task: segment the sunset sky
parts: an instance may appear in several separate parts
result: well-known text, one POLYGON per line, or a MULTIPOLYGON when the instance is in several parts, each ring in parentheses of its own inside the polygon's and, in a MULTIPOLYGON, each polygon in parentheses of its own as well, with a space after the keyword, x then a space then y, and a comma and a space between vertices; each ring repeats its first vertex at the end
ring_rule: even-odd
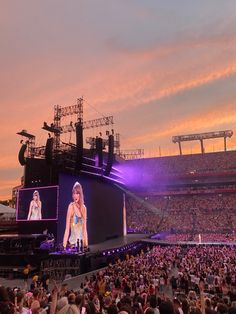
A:
MULTIPOLYGON (((159 154, 159 147, 163 155, 178 154, 178 146, 170 141, 173 135, 232 129, 235 134, 228 142, 230 150, 236 147, 236 0, 230 0, 110 0, 42 0, 38 1, 26 0, 1 0, 0 21, 0 66, 1 70, 0 83, 0 200, 10 197, 12 187, 19 184, 23 170, 17 159, 21 138, 15 134, 23 128, 36 136, 36 145, 44 145, 48 134, 41 129, 43 121, 52 122, 54 104, 65 106, 75 104, 78 97, 84 96, 84 120, 113 115, 115 123, 114 128, 116 132, 121 134, 121 149, 144 148, 147 157, 159 154)), ((216 151, 223 148, 222 141, 209 141, 206 147, 206 151, 216 151)), ((185 153, 200 151, 198 143, 187 143, 183 148, 185 153)), ((96 135, 100 130, 87 131, 86 135, 96 135)))

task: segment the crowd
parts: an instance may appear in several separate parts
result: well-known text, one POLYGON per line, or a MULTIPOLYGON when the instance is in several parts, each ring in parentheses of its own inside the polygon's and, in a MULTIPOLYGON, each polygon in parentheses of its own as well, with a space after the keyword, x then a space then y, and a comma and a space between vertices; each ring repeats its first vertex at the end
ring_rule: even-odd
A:
POLYGON ((236 228, 236 194, 229 193, 217 194, 212 193, 210 194, 183 195, 159 196, 150 196, 145 198, 135 199, 131 197, 127 197, 126 205, 128 230, 139 232, 152 233, 167 231, 172 231, 176 233, 197 234, 231 234, 235 232, 236 228))
POLYGON ((175 246, 155 247, 148 249, 146 253, 142 252, 136 256, 128 256, 122 261, 118 260, 115 264, 111 264, 106 268, 86 277, 77 289, 71 290, 66 283, 61 285, 54 283, 51 291, 50 289, 49 279, 40 281, 39 276, 34 276, 29 290, 11 289, 0 286, 0 313, 47 313, 112 314, 191 314, 236 313, 236 256, 235 249, 231 247, 205 246, 186 247, 175 246))
POLYGON ((129 168, 137 169, 137 173, 147 174, 147 173, 157 177, 161 175, 186 174, 190 174, 206 172, 219 172, 225 171, 236 170, 236 151, 230 151, 226 152, 222 152, 199 154, 176 156, 170 156, 154 158, 148 158, 136 160, 128 161, 127 164, 129 168))
POLYGON ((223 243, 236 242, 236 234, 232 234, 212 233, 195 234, 187 233, 182 234, 180 233, 177 233, 173 234, 168 234, 163 237, 163 240, 176 243, 177 242, 185 242, 192 241, 196 243, 223 243))

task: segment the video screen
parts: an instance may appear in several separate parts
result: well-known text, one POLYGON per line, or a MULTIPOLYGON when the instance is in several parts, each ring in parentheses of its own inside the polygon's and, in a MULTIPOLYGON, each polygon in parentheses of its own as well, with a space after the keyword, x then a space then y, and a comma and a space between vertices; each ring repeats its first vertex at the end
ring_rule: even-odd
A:
POLYGON ((20 189, 18 193, 17 204, 17 208, 16 221, 30 221, 53 220, 57 220, 58 212, 58 186, 50 186, 46 187, 42 187, 26 188, 20 189))
POLYGON ((88 232, 87 227, 88 214, 87 210, 91 208, 90 203, 91 199, 89 196, 89 184, 88 180, 80 177, 61 174, 59 178, 59 186, 60 190, 59 203, 59 207, 58 234, 59 242, 63 244, 64 247, 69 246, 75 247, 79 246, 82 240, 84 246, 88 246, 88 232))
POLYGON ((123 235, 123 192, 115 186, 109 183, 103 182, 100 179, 92 178, 81 175, 76 176, 67 174, 60 174, 59 179, 59 204, 58 209, 57 238, 58 244, 63 244, 64 247, 72 247, 77 246, 82 241, 84 246, 95 244, 119 236, 123 235))

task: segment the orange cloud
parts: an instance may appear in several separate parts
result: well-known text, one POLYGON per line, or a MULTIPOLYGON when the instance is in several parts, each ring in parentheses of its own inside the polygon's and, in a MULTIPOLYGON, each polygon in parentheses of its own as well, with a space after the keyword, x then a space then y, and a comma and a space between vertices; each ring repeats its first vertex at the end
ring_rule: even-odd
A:
POLYGON ((236 104, 223 105, 221 104, 216 108, 203 112, 202 112, 196 116, 192 116, 186 117, 182 120, 167 123, 161 128, 154 129, 144 134, 126 139, 126 145, 130 145, 133 143, 141 143, 145 144, 159 141, 168 138, 170 144, 171 140, 171 137, 175 135, 188 134, 199 132, 209 131, 217 129, 222 129, 225 125, 232 124, 236 124, 236 114, 233 110, 236 104))
MULTIPOLYGON (((135 108, 170 97, 174 98, 178 93, 183 93, 202 86, 209 85, 220 80, 231 78, 236 72, 235 48, 236 38, 234 34, 224 34, 219 36, 204 36, 196 39, 186 38, 178 41, 138 50, 124 49, 115 42, 110 44, 109 51, 104 51, 104 56, 99 58, 99 62, 83 57, 69 53, 54 59, 51 51, 41 59, 34 56, 29 60, 15 60, 16 68, 12 68, 10 64, 4 67, 2 90, 4 95, 0 111, 0 124, 3 131, 0 139, 1 143, 11 134, 10 140, 5 147, 1 147, 1 154, 0 169, 6 169, 18 165, 17 154, 20 146, 18 140, 14 141, 12 134, 24 128, 36 135, 37 145, 43 145, 46 141, 47 133, 40 130, 43 121, 52 122, 53 114, 53 104, 57 103, 63 106, 74 104, 77 97, 84 96, 87 101, 84 105, 85 119, 95 118, 98 114, 88 104, 90 104, 103 114, 108 115, 130 110, 130 124, 135 118, 135 108), (198 55, 196 59, 192 55, 196 50, 198 55)), ((233 108, 230 113, 215 109, 201 115, 187 117, 186 120, 167 122, 161 129, 150 126, 151 130, 144 130, 144 134, 122 140, 122 146, 133 147, 133 143, 140 143, 140 146, 151 147, 156 141, 165 142, 168 147, 176 147, 171 142, 171 136, 177 134, 196 130, 220 128, 236 122, 233 108)), ((127 130, 116 130, 124 133, 127 130)))
POLYGON ((168 97, 178 93, 179 92, 185 91, 194 88, 211 83, 217 80, 227 78, 235 74, 236 72, 236 65, 232 65, 232 66, 224 68, 220 70, 217 70, 197 78, 192 80, 188 80, 183 83, 179 84, 178 83, 168 88, 162 90, 157 94, 156 99, 160 99, 164 97, 168 97))
POLYGON ((18 165, 17 156, 7 154, 7 153, 6 151, 6 155, 1 157, 0 164, 0 168, 10 168, 14 165, 18 165))
POLYGON ((12 194, 11 195, 12 188, 19 185, 20 183, 20 181, 16 179, 17 180, 0 180, 0 200, 3 200, 10 199, 12 194))
POLYGON ((185 37, 177 41, 164 42, 157 44, 151 44, 147 47, 133 48, 120 43, 114 38, 109 39, 107 42, 108 48, 115 54, 121 54, 125 56, 130 56, 131 58, 135 58, 139 60, 143 59, 148 60, 153 59, 164 58, 170 55, 178 54, 182 53, 186 54, 190 51, 198 49, 208 49, 221 50, 224 46, 224 50, 233 46, 236 44, 236 38, 234 32, 233 34, 230 28, 230 34, 213 34, 209 35, 205 33, 204 35, 196 38, 193 36, 185 37))
POLYGON ((236 65, 234 61, 229 65, 217 65, 215 70, 208 71, 203 68, 202 73, 194 74, 194 72, 189 75, 190 78, 185 78, 188 76, 183 72, 180 77, 180 73, 173 73, 173 76, 168 78, 161 74, 157 74, 156 71, 151 71, 142 75, 138 74, 137 77, 123 78, 119 77, 112 83, 109 78, 110 74, 104 75, 109 83, 109 89, 104 91, 102 90, 92 98, 92 103, 96 106, 100 106, 105 111, 119 112, 151 102, 156 101, 173 96, 181 92, 184 92, 201 86, 210 84, 221 79, 226 79, 236 74, 236 65), (116 106, 111 106, 115 103, 120 104, 116 106))

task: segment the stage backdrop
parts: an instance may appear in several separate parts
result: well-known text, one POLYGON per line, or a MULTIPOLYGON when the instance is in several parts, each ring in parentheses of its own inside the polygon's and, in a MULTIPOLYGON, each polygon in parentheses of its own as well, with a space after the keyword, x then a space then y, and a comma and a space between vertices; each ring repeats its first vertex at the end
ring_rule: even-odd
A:
POLYGON ((88 242, 89 245, 99 243, 109 239, 124 235, 123 234, 123 192, 116 186, 106 182, 103 182, 98 178, 79 176, 74 176, 66 174, 60 174, 59 179, 59 196, 58 217, 57 240, 58 243, 62 243, 65 229, 67 210, 69 205, 72 201, 72 188, 77 180, 83 187, 84 198, 84 202, 87 209, 87 220, 88 242))

